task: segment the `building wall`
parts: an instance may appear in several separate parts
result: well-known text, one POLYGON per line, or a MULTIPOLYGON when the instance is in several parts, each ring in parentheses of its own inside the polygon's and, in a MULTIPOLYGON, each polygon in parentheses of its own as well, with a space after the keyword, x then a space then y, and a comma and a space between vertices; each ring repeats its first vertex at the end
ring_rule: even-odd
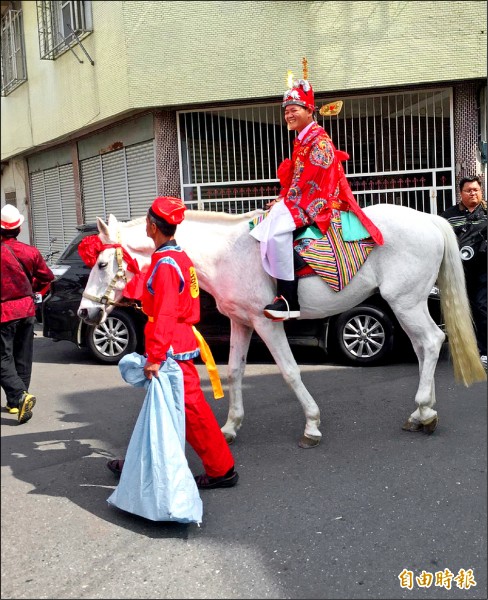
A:
POLYGON ((178 151, 178 137, 176 119, 176 113, 164 111, 156 111, 154 117, 154 135, 156 142, 156 169, 157 187, 158 195, 166 195, 180 197, 181 192, 180 185, 180 175, 178 151))
MULTIPOLYGON (((281 96, 285 89, 287 68, 301 76, 301 58, 308 57, 310 80, 316 91, 322 92, 403 85, 480 77, 486 75, 486 2, 409 2, 317 1, 243 2, 237 1, 143 3, 146 17, 133 24, 134 43, 127 46, 132 102, 142 104, 152 97, 160 104, 176 106, 185 101, 189 104, 281 96), (142 53, 141 48, 150 48, 149 52, 142 53)), ((140 2, 124 2, 125 19, 129 19, 140 2)))
POLYGON ((1 100, 2 122, 2 158, 35 147, 103 121, 113 115, 126 111, 130 105, 128 95, 125 33, 121 8, 122 2, 108 2, 94 1, 93 7, 94 32, 81 42, 95 63, 93 67, 78 45, 72 49, 83 62, 79 63, 71 51, 67 51, 55 60, 40 60, 36 2, 22 2, 28 81, 1 100), (16 128, 21 123, 21 129, 16 128))
POLYGON ((25 220, 18 238, 22 242, 29 243, 30 239, 30 234, 29 229, 30 219, 28 201, 28 178, 27 165, 24 159, 20 158, 10 160, 8 164, 2 164, 1 183, 1 207, 8 203, 16 206, 20 213, 24 216, 25 220))
POLYGON ((307 56, 309 63, 309 77, 316 91, 329 93, 432 82, 453 81, 486 76, 486 3, 474 1, 401 2, 325 1, 203 1, 190 2, 174 1, 154 2, 93 0, 93 33, 81 41, 95 63, 91 65, 79 46, 72 48, 84 62, 79 63, 69 50, 53 61, 39 59, 36 2, 23 2, 28 81, 2 100, 2 159, 106 122, 118 115, 145 107, 187 107, 232 100, 240 101, 281 97, 286 87, 286 71, 291 68, 296 76, 301 76, 301 58, 307 56))
POLYGON ((454 127, 455 135, 454 139, 455 153, 456 192, 459 197, 458 186, 460 179, 467 176, 471 177, 477 175, 486 178, 486 163, 482 164, 478 145, 479 123, 479 111, 484 109, 480 105, 479 85, 470 82, 469 84, 460 84, 454 87, 454 127))

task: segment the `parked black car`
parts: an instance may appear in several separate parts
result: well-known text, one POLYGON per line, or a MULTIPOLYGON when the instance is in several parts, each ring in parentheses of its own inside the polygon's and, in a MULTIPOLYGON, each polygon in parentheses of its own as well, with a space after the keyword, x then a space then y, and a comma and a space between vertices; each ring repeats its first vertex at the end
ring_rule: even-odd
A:
MULTIPOLYGON (((143 331, 145 316, 141 311, 128 307, 114 309, 104 323, 98 326, 88 326, 78 318, 77 312, 90 270, 83 262, 77 250, 79 242, 86 236, 97 232, 96 225, 79 225, 79 232, 63 253, 57 263, 51 267, 56 276, 42 305, 43 336, 56 340, 67 340, 89 349, 95 358, 105 363, 117 363, 121 357, 134 351, 143 352, 143 331)), ((375 294, 354 308, 335 316, 323 319, 285 321, 285 328, 290 344, 320 347, 336 360, 348 364, 365 366, 389 362, 398 350, 411 348, 407 338, 388 305, 379 294, 375 294)), ((211 295, 201 290, 201 320, 197 327, 209 344, 229 343, 230 325, 228 318, 218 312, 214 299, 211 295)), ((436 322, 441 323, 439 295, 434 287, 429 300, 430 312, 436 322)), ((254 334, 252 343, 262 343, 259 337, 254 334)))

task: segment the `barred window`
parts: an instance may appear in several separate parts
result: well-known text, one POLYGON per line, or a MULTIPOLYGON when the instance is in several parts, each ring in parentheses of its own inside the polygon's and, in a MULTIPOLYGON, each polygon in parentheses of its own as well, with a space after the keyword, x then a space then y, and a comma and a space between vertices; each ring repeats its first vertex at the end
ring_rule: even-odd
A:
POLYGON ((3 15, 1 21, 1 95, 5 97, 20 85, 27 80, 27 75, 25 54, 24 39, 23 20, 21 6, 21 2, 10 2, 10 6, 3 15))
POLYGON ((87 0, 37 0, 37 13, 39 36, 40 59, 53 60, 76 44, 78 40, 92 32, 92 25, 91 2, 87 0))
MULTIPOLYGON (((382 202, 401 204, 427 212, 440 213, 453 204, 454 182, 454 168, 452 160, 453 135, 452 116, 452 91, 449 87, 357 96, 343 97, 343 109, 338 116, 318 116, 318 121, 330 135, 336 147, 350 155, 343 165, 353 192, 361 207, 382 202)), ((190 208, 241 213, 266 206, 280 191, 277 169, 283 159, 289 157, 292 150, 295 133, 287 131, 279 103, 180 111, 178 115, 181 183, 182 197, 190 208)), ((319 96, 314 97, 318 105, 338 99, 319 96)))

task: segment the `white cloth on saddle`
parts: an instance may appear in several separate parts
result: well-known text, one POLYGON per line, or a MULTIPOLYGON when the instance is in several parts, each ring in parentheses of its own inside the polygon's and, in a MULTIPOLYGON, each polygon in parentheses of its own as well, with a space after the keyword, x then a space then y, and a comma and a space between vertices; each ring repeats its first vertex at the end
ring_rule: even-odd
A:
POLYGON ((293 232, 296 228, 294 221, 288 209, 282 200, 273 205, 267 217, 254 227, 249 234, 260 242, 261 257, 264 270, 273 277, 284 280, 292 281, 294 277, 293 250, 293 232))

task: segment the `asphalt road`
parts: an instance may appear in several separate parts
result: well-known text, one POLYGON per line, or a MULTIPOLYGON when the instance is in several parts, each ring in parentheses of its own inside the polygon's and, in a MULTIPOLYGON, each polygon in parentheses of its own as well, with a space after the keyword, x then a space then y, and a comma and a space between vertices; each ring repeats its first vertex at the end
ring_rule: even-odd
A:
MULTIPOLYGON (((145 391, 124 383, 117 367, 100 365, 69 342, 55 343, 38 335, 35 340, 35 362, 31 390, 39 398, 31 422, 18 427, 15 417, 2 412, 1 597, 6 599, 169 598, 486 598, 486 441, 486 384, 477 384, 468 389, 454 382, 447 352, 443 353, 435 378, 440 424, 433 436, 401 432, 402 421, 415 409, 413 401, 419 370, 413 362, 374 368, 341 367, 325 362, 319 351, 298 354, 303 380, 321 408, 323 441, 315 450, 301 450, 296 446, 305 426, 302 410, 273 363, 258 355, 247 368, 244 386, 246 417, 232 450, 241 479, 234 489, 201 491, 204 509, 202 526, 152 522, 109 507, 106 501, 117 482, 105 466, 107 458, 124 455, 145 391), (413 575, 413 589, 402 587, 399 575, 405 570, 413 575), (447 570, 453 575, 428 585, 428 575, 447 570), (460 575, 471 568, 472 578, 461 581, 460 575), (425 570, 427 581, 415 579, 425 570)), ((226 420, 227 400, 209 400, 221 424, 226 420)), ((193 473, 202 472, 198 459, 189 447, 186 454, 193 473)), ((204 367, 199 367, 205 392, 211 399, 210 388, 204 367)), ((227 391, 223 352, 220 371, 227 391)))

